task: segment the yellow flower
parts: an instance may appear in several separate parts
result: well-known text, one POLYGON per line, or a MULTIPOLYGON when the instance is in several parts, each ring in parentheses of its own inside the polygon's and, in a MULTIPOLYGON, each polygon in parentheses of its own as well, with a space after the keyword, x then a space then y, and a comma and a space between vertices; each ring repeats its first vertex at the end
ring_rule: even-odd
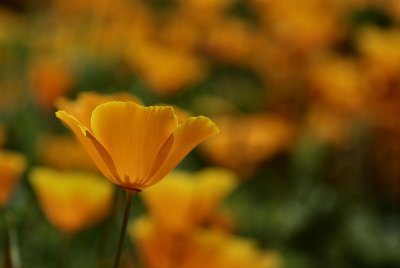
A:
POLYGON ((40 60, 33 61, 30 65, 29 76, 35 96, 36 101, 42 108, 47 109, 53 109, 54 102, 57 98, 66 94, 72 87, 74 82, 74 78, 71 70, 67 67, 65 63, 52 59, 38 59, 40 60))
MULTIPOLYGON (((332 56, 330 57, 325 57, 315 62, 310 68, 308 74, 308 81, 311 92, 311 96, 316 96, 324 102, 326 106, 334 107, 337 109, 353 113, 359 112, 366 106, 365 93, 363 86, 363 71, 355 61, 342 57, 332 56), (331 78, 335 76, 335 80, 331 78)), ((352 117, 350 115, 344 117, 352 117)))
POLYGON ((384 30, 376 28, 366 28, 361 30, 358 36, 357 45, 358 49, 360 52, 369 68, 375 67, 379 71, 387 76, 391 76, 398 77, 400 65, 400 53, 399 49, 400 43, 400 30, 384 30))
POLYGON ((58 228, 66 232, 76 232, 92 225, 106 217, 111 210, 114 190, 114 186, 110 183, 100 178, 100 176, 89 173, 77 172, 61 172, 46 168, 35 168, 30 175, 30 181, 37 196, 44 213, 50 222, 58 228))
POLYGON ((143 217, 130 224, 129 231, 130 237, 135 241, 140 253, 140 257, 145 265, 150 268, 168 267, 179 268, 200 268, 204 267, 217 268, 225 267, 240 268, 276 268, 281 266, 281 261, 279 255, 274 252, 260 250, 253 240, 235 236, 212 229, 198 229, 192 236, 181 238, 157 228, 157 224, 149 218, 143 217))
POLYGON ((226 12, 235 2, 231 0, 215 0, 211 1, 197 0, 179 0, 181 7, 181 16, 187 17, 192 21, 201 26, 209 27, 213 27, 221 18, 226 12))
POLYGON ((109 180, 125 189, 139 191, 143 188, 154 184, 163 178, 197 145, 209 136, 216 134, 219 130, 211 120, 203 116, 187 118, 184 122, 179 124, 174 109, 169 106, 155 106, 145 107, 131 101, 112 101, 95 106, 91 106, 77 100, 78 104, 57 112, 56 116, 60 119, 71 129, 82 144, 100 170, 109 180))
POLYGON ((143 191, 142 195, 150 214, 161 227, 174 232, 184 233, 193 229, 195 226, 206 223, 211 220, 214 213, 217 207, 224 197, 236 187, 237 181, 235 174, 227 170, 215 168, 209 168, 193 174, 187 172, 177 171, 170 174, 161 182, 150 189, 143 191))
POLYGON ((154 221, 147 217, 140 217, 129 224, 128 231, 130 237, 136 246, 137 246, 141 261, 145 267, 152 268, 167 267, 179 268, 174 262, 174 259, 184 254, 186 246, 185 241, 176 237, 172 234, 158 229, 154 221))
POLYGON ((256 40, 257 34, 261 35, 253 29, 247 24, 243 23, 243 21, 236 19, 229 19, 231 20, 226 20, 215 25, 211 28, 207 38, 206 46, 207 52, 217 59, 227 63, 238 64, 246 62, 252 58, 252 54, 255 49, 254 45, 256 40))
POLYGON ((38 144, 37 149, 37 154, 38 158, 42 164, 60 170, 70 170, 93 171, 97 171, 96 167, 84 150, 81 145, 74 140, 73 137, 64 135, 54 135, 43 137, 38 144), (62 157, 58 156, 62 155, 62 157))
POLYGON ((183 261, 181 267, 188 268, 199 268, 203 267, 218 268, 222 267, 241 268, 273 268, 280 267, 280 258, 277 253, 269 251, 263 251, 258 248, 253 240, 235 236, 217 231, 212 229, 210 230, 199 230, 194 236, 192 249, 183 261))
POLYGON ((4 206, 8 200, 15 186, 19 180, 21 174, 24 170, 26 166, 26 162, 24 157, 18 153, 7 151, 0 151, 0 207, 4 206))
POLYGON ((352 122, 343 112, 335 110, 326 105, 320 104, 318 102, 313 105, 309 105, 309 110, 307 114, 305 123, 307 127, 307 131, 309 131, 313 138, 319 141, 339 146, 347 145, 345 144, 348 139, 351 128, 350 127, 352 122))
POLYGON ((344 34, 345 26, 342 16, 346 7, 345 3, 348 1, 342 1, 330 0, 326 1, 314 0, 302 1, 298 0, 286 1, 277 1, 251 0, 250 3, 257 14, 262 21, 264 28, 268 27, 269 33, 273 40, 277 40, 284 46, 288 45, 290 48, 309 53, 328 46, 340 38, 344 34), (301 4, 301 11, 299 11, 299 4, 301 4), (324 5, 320 5, 323 1, 324 5))
POLYGON ((187 51, 183 51, 170 47, 166 47, 159 44, 146 41, 142 41, 140 42, 134 42, 128 49, 126 53, 127 58, 132 67, 149 86, 151 90, 160 95, 171 95, 175 94, 186 87, 204 79, 208 69, 204 61, 199 57, 193 53, 187 51))
POLYGON ((263 114, 249 114, 251 115, 222 116, 215 119, 221 130, 221 134, 209 140, 202 145, 202 150, 207 157, 213 162, 217 164, 231 169, 244 175, 249 175, 265 160, 287 149, 292 142, 293 136, 293 126, 286 120, 280 116, 263 114))

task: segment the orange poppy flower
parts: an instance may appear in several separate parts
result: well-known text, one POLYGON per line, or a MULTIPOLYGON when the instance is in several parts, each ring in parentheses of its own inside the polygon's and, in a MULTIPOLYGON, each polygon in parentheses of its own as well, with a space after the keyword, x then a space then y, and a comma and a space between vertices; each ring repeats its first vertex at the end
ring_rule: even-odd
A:
POLYGON ((102 180, 100 176, 91 173, 79 172, 61 172, 47 168, 35 168, 30 175, 30 181, 37 196, 45 215, 52 224, 58 228, 66 232, 76 232, 88 227, 105 218, 111 212, 114 190, 114 186, 107 181, 102 180))
POLYGON ((71 170, 92 171, 96 171, 97 169, 95 165, 87 155, 82 147, 73 137, 65 135, 50 135, 42 137, 40 140, 37 147, 37 156, 40 163, 46 166, 54 168, 60 170, 71 170), (64 157, 59 157, 61 155, 64 157))
POLYGON ((130 238, 134 241, 138 248, 142 262, 149 268, 167 267, 182 268, 195 268, 208 267, 217 268, 224 267, 247 268, 276 268, 281 267, 281 258, 277 252, 263 250, 258 248, 254 240, 236 236, 212 229, 197 229, 191 236, 183 238, 159 229, 155 221, 147 217, 141 217, 130 224, 129 229, 130 238))
POLYGON ((74 79, 72 71, 66 66, 66 64, 53 59, 41 59, 31 63, 29 74, 33 89, 34 89, 35 98, 37 102, 42 108, 49 109, 53 108, 54 101, 59 97, 65 95, 72 87, 74 83, 74 79))
POLYGON ((278 115, 258 114, 251 114, 249 115, 228 115, 215 118, 222 131, 220 135, 207 141, 202 147, 204 154, 213 162, 219 165, 229 168, 246 176, 251 175, 263 161, 287 149, 292 142, 293 136, 293 127, 288 121, 278 115))
POLYGON ((74 106, 79 108, 80 113, 75 109, 60 110, 55 115, 60 119, 71 129, 87 151, 100 170, 109 180, 125 189, 137 191, 154 184, 163 178, 197 145, 209 136, 216 134, 219 130, 211 120, 202 116, 188 118, 180 124, 173 108, 169 106, 155 106, 145 107, 132 101, 112 101, 93 107, 89 107, 83 103, 74 106))
POLYGON ((202 80, 207 72, 208 68, 204 61, 193 53, 163 46, 156 43, 152 43, 147 41, 138 41, 131 45, 126 53, 127 53, 127 58, 132 67, 149 86, 149 88, 157 94, 162 95, 173 95, 177 93, 187 86, 202 80), (181 69, 183 65, 185 68, 181 69))
POLYGON ((8 200, 14 188, 17 183, 22 172, 24 171, 26 164, 25 158, 20 154, 8 151, 0 151, 0 207, 4 206, 8 200))
POLYGON ((194 236, 193 235, 191 249, 183 259, 181 263, 181 268, 199 268, 203 267, 218 268, 222 267, 241 268, 276 268, 281 267, 281 259, 278 253, 272 251, 262 250, 257 247, 256 241, 242 237, 240 237, 224 233, 212 229, 199 230, 194 236))
POLYGON ((209 222, 215 214, 217 208, 221 202, 228 194, 234 190, 238 182, 235 174, 227 170, 216 168, 208 168, 196 173, 191 173, 180 171, 175 171, 171 173, 161 182, 150 189, 143 192, 144 203, 148 208, 151 215, 162 228, 178 233, 184 233, 192 231, 197 226, 209 222))

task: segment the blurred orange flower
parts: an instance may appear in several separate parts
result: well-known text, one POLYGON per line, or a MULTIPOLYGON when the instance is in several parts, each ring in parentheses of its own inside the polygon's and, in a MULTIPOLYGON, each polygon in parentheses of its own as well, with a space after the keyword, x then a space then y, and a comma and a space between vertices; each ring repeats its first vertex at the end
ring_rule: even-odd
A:
POLYGON ((233 4, 235 0, 211 0, 213 1, 207 0, 176 0, 179 2, 182 14, 186 16, 192 20, 197 24, 204 26, 212 27, 224 14, 233 4))
POLYGON ((111 210, 114 192, 114 186, 100 176, 89 173, 77 172, 61 172, 47 168, 34 168, 30 174, 30 181, 36 194, 45 215, 50 222, 59 229, 68 233, 76 232, 88 227, 105 218, 111 210))
POLYGON ((197 268, 206 267, 219 268, 223 267, 246 268, 275 268, 280 267, 280 258, 278 254, 273 252, 263 251, 257 248, 254 241, 243 238, 237 237, 211 229, 206 230, 202 229, 197 230, 192 236, 184 238, 172 235, 157 228, 156 222, 146 217, 142 217, 132 223, 129 229, 129 234, 139 248, 140 256, 146 267, 153 268, 165 267, 182 268, 197 268))
POLYGON ((368 103, 365 110, 370 124, 372 125, 376 133, 381 131, 384 137, 390 133, 400 133, 400 125, 398 121, 398 117, 400 101, 400 96, 399 92, 400 86, 400 52, 398 48, 400 45, 400 31, 397 29, 381 29, 370 27, 361 30, 358 36, 357 45, 361 55, 361 62, 364 68, 363 75, 367 80, 367 91, 368 103))
POLYGON ((56 169, 63 170, 80 170, 93 171, 97 170, 95 165, 82 147, 73 137, 64 135, 60 135, 58 136, 55 135, 51 136, 46 136, 41 139, 38 144, 37 149, 37 155, 39 160, 43 165, 51 167, 56 169), (62 155, 62 157, 58 156, 62 155))
POLYGON ((207 69, 205 64, 202 59, 189 52, 176 49, 172 47, 167 47, 153 42, 145 41, 138 42, 135 40, 127 51, 127 57, 133 68, 148 84, 153 91, 161 95, 171 95, 176 93, 184 87, 203 79, 207 69))
POLYGON ((14 189, 20 178, 20 176, 25 169, 26 165, 26 160, 22 155, 15 152, 1 150, 0 153, 0 207, 4 207, 9 199, 14 189))
POLYGON ((396 29, 385 30, 371 27, 372 28, 366 28, 361 30, 358 36, 357 45, 361 53, 369 67, 374 67, 379 69, 375 71, 380 71, 380 72, 390 76, 398 76, 400 72, 400 53, 399 49, 400 43, 400 31, 396 29))
POLYGON ((281 117, 262 114, 251 114, 253 115, 227 116, 220 117, 215 120, 221 129, 221 134, 209 140, 203 144, 202 149, 205 155, 209 157, 212 162, 229 168, 245 175, 252 173, 259 163, 268 158, 289 147, 292 140, 293 130, 291 125, 281 117))
POLYGON ((344 112, 332 110, 324 105, 318 104, 310 105, 308 113, 306 116, 305 127, 310 133, 313 139, 326 143, 333 144, 339 146, 347 145, 346 142, 348 139, 350 132, 350 128, 352 121, 351 122, 344 112))
POLYGON ((196 226, 210 222, 217 207, 224 197, 228 195, 237 185, 237 179, 235 174, 227 170, 216 168, 208 168, 195 173, 179 171, 172 172, 163 181, 149 189, 143 191, 142 196, 151 216, 162 229, 166 229, 172 232, 184 234, 193 230, 196 226))
POLYGON ((206 46, 208 52, 218 60, 229 63, 236 63, 243 64, 251 58, 256 48, 255 43, 258 32, 242 21, 237 19, 230 19, 232 20, 225 19, 225 20, 211 27, 207 37, 206 46))
POLYGON ((365 92, 363 72, 357 62, 349 58, 335 57, 328 57, 314 63, 309 69, 308 78, 311 89, 315 95, 327 104, 338 109, 354 113, 363 109, 365 105, 365 92), (331 78, 335 76, 335 80, 331 78))
POLYGON ((248 239, 231 235, 214 230, 207 229, 209 230, 200 230, 193 236, 193 248, 182 262, 183 263, 182 267, 193 268, 209 267, 214 268, 228 267, 237 268, 276 268, 281 266, 281 261, 280 257, 277 253, 270 251, 263 251, 258 248, 255 241, 248 239))
POLYGON ((342 37, 345 29, 345 24, 342 19, 343 13, 345 9, 348 5, 347 1, 327 0, 310 0, 306 1, 292 0, 275 1, 251 0, 250 2, 255 11, 264 23, 264 28, 268 29, 270 35, 282 45, 287 46, 302 53, 315 53, 318 49, 323 49, 342 37), (301 12, 298 11, 301 4, 301 12))
POLYGON ((30 68, 29 74, 33 89, 35 94, 35 98, 38 104, 42 107, 46 109, 50 109, 54 108, 54 101, 59 97, 64 95, 73 87, 74 79, 72 71, 67 67, 65 63, 62 63, 55 60, 44 59, 40 59, 31 63, 30 68))
POLYGON ((94 107, 78 99, 77 103, 57 112, 56 116, 60 119, 71 129, 90 155, 100 170, 109 180, 123 188, 136 191, 154 184, 163 178, 197 145, 205 139, 219 132, 219 130, 211 120, 202 116, 188 118, 179 125, 174 109, 169 106, 155 106, 145 107, 131 101, 124 102, 118 101, 107 102, 94 107))
POLYGON ((192 52, 196 51, 197 46, 200 41, 201 37, 199 34, 198 29, 192 22, 190 19, 184 16, 188 14, 179 14, 179 13, 163 23, 163 27, 159 31, 157 41, 159 38, 160 43, 164 44, 169 47, 172 47, 178 50, 192 52))

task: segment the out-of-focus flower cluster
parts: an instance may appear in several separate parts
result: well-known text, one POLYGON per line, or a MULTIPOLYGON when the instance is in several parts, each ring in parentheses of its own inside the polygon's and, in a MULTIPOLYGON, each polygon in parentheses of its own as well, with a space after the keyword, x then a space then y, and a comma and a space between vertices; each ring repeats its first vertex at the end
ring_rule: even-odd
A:
MULTIPOLYGON (((2 9, 0 41, 4 58, 4 76, 0 82, 0 86, 4 92, 2 109, 18 102, 27 89, 32 89, 32 96, 40 106, 47 109, 52 108, 57 97, 82 86, 82 74, 90 64, 108 68, 115 76, 132 75, 157 95, 172 96, 188 90, 196 90, 196 85, 213 77, 220 65, 247 69, 258 81, 256 89, 260 90, 257 109, 249 109, 262 115, 240 115, 236 103, 221 103, 208 96, 198 101, 197 108, 210 113, 216 120, 221 121, 224 135, 204 149, 214 163, 235 169, 244 174, 251 173, 260 162, 288 149, 299 136, 309 135, 324 143, 346 146, 359 123, 371 130, 373 139, 380 140, 381 135, 387 135, 386 143, 371 148, 379 157, 373 163, 387 162, 386 155, 397 154, 392 145, 398 135, 397 108, 398 104, 399 34, 396 17, 399 9, 396 1, 387 1, 383 4, 376 1, 314 0, 304 1, 240 1, 236 0, 200 1, 155 1, 99 0, 90 4, 77 1, 54 1, 29 8, 29 16, 2 9), (230 125, 240 126, 241 131, 232 131, 230 125), (209 101, 219 108, 208 109, 209 101), (242 152, 232 157, 225 157, 236 151, 242 152), (17 46, 18 52, 9 48, 13 45, 17 46), (370 16, 369 10, 377 10, 370 16)), ((245 85, 233 85, 232 94, 245 98, 247 89, 245 85)), ((382 171, 377 163, 378 172, 393 179, 399 172, 395 167, 382 171)), ((217 84, 216 92, 229 91, 229 84, 217 84)), ((397 192, 398 187, 386 187, 397 192)))
MULTIPOLYGON (((0 5, 0 198, 0 206, 5 210, 21 206, 21 200, 37 200, 45 218, 64 233, 77 235, 80 231, 95 229, 99 222, 111 217, 114 188, 105 182, 80 146, 66 134, 52 116, 56 106, 74 109, 76 113, 91 114, 78 109, 114 99, 134 98, 128 94, 101 97, 84 91, 97 91, 105 93, 128 92, 142 98, 146 104, 166 103, 175 105, 179 123, 190 114, 203 114, 211 118, 220 129, 220 134, 205 142, 180 168, 199 169, 199 173, 173 173, 165 181, 141 194, 148 214, 131 223, 130 233, 144 267, 277 267, 280 259, 276 253, 262 251, 256 244, 257 238, 263 241, 263 247, 275 231, 248 231, 253 237, 239 236, 233 228, 246 220, 234 221, 229 212, 217 212, 216 207, 229 192, 243 185, 245 194, 239 192, 241 202, 245 203, 256 195, 272 194, 274 189, 254 189, 251 183, 280 177, 276 192, 290 187, 287 177, 305 180, 294 184, 293 196, 304 199, 285 203, 279 207, 291 206, 295 209, 273 214, 287 223, 271 225, 279 230, 293 227, 293 233, 281 234, 286 240, 307 239, 294 233, 313 229, 312 220, 307 221, 301 211, 320 195, 329 200, 318 210, 322 215, 343 201, 338 200, 342 192, 325 196, 308 185, 312 176, 322 170, 318 183, 330 182, 320 190, 324 193, 332 186, 354 187, 363 193, 363 187, 372 186, 373 193, 398 202, 400 194, 400 3, 395 0, 285 0, 281 1, 261 0, 106 0, 84 1, 43 0, 39 1, 7 1, 0 5), (223 178, 204 168, 210 165, 226 168, 234 173, 238 181, 223 178), (64 97, 74 97, 81 94, 83 102, 72 108, 64 97)), ((353 266, 373 261, 368 248, 345 256, 355 260, 353 266)), ((260 218, 269 216, 268 211, 250 212, 260 218)), ((324 250, 333 255, 339 250, 333 246, 324 250)), ((376 226, 371 218, 366 217, 368 223, 360 227, 376 226)), ((348 221, 343 220, 337 228, 347 228, 348 221)), ((269 200, 267 204, 273 208, 278 201, 269 200)), ((359 233, 355 231, 355 241, 360 241, 359 233)), ((333 209, 334 216, 343 214, 333 209)))
POLYGON ((142 263, 148 268, 167 267, 202 267, 206 265, 210 267, 261 267, 265 268, 280 267, 278 254, 271 252, 264 252, 257 248, 255 241, 232 236, 232 219, 229 214, 217 210, 222 199, 237 186, 238 181, 234 174, 225 170, 208 168, 194 174, 176 171, 167 176, 162 182, 143 192, 144 201, 149 210, 149 216, 145 216, 132 222, 130 229, 130 233, 141 254, 142 263))

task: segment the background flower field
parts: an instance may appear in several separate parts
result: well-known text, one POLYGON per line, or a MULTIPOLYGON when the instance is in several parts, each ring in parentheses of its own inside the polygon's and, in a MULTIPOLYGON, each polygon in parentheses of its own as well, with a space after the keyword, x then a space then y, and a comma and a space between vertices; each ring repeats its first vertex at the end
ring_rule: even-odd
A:
POLYGON ((64 1, 60 0, 16 1, 7 0, 0 3, 0 267, 55 267, 110 267, 115 253, 122 214, 123 193, 109 185, 100 185, 104 180, 81 148, 54 115, 57 106, 64 100, 86 95, 89 100, 99 94, 129 94, 146 105, 173 104, 178 116, 201 115, 210 117, 220 129, 220 134, 201 144, 161 183, 135 196, 123 259, 123 267, 164 268, 223 267, 253 268, 352 267, 400 267, 400 2, 395 0, 378 1, 370 0, 126 0, 64 1))

